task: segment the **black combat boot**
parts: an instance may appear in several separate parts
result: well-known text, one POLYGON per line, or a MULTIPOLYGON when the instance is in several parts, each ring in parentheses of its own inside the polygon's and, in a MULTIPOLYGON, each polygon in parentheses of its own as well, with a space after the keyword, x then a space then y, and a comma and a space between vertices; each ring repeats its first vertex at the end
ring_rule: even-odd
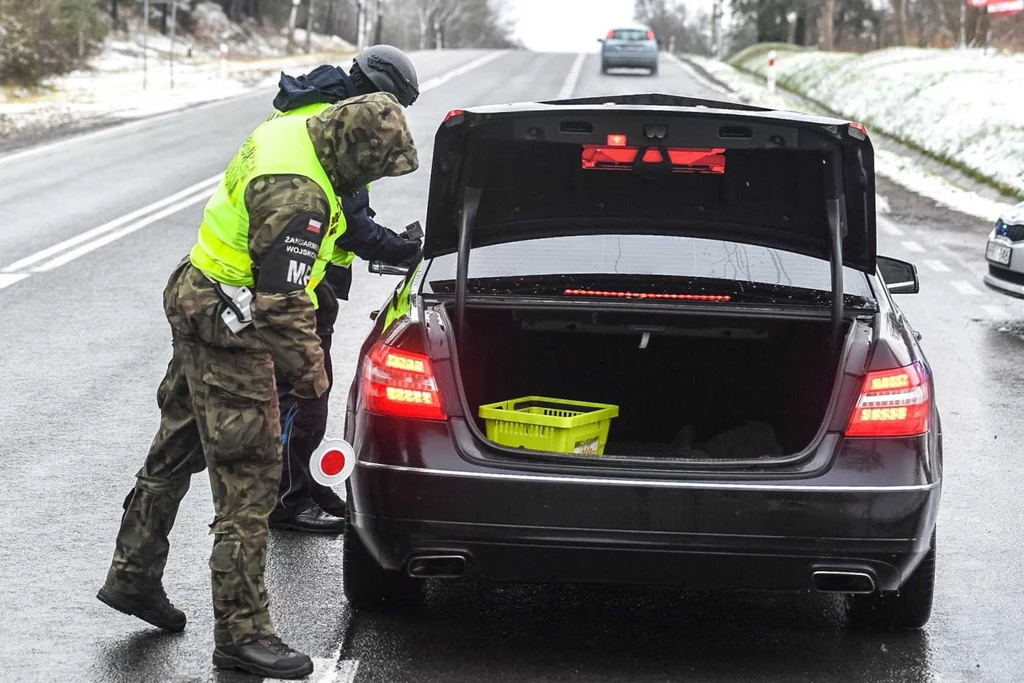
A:
POLYGON ((294 650, 282 642, 277 635, 269 635, 241 644, 217 644, 213 654, 213 662, 216 667, 224 669, 236 669, 270 678, 287 679, 296 679, 308 676, 314 669, 311 659, 306 655, 294 650))
POLYGON ((186 614, 172 605, 161 588, 139 595, 123 593, 107 587, 102 587, 97 595, 98 600, 123 613, 137 617, 152 625, 169 632, 180 632, 186 627, 186 614))

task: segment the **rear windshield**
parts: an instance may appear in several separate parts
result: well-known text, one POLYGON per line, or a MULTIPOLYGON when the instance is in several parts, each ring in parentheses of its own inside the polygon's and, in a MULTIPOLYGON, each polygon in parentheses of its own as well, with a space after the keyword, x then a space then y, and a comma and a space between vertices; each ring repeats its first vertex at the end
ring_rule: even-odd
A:
MULTIPOLYGON (((639 275, 720 279, 831 292, 830 263, 813 257, 760 246, 680 236, 634 235, 585 235, 557 237, 493 245, 474 248, 470 257, 469 280, 476 279, 554 275, 639 275)), ((455 277, 456 254, 436 257, 426 276, 434 290, 445 290, 455 277)), ((863 272, 844 267, 844 293, 871 301, 875 298, 863 272)))
POLYGON ((620 29, 612 32, 612 39, 616 40, 631 41, 644 41, 648 40, 647 31, 639 29, 620 29))

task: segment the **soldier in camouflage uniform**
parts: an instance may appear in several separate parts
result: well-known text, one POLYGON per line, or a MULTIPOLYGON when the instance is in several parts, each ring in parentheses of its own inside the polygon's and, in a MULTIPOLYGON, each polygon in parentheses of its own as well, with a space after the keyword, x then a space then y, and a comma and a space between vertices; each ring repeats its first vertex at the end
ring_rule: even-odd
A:
MULTIPOLYGON (((318 398, 329 386, 308 284, 294 274, 313 271, 321 241, 333 236, 336 200, 325 193, 324 183, 302 173, 277 173, 254 176, 245 188, 236 187, 259 152, 251 138, 239 152, 206 210, 209 221, 216 202, 232 196, 243 199, 248 221, 243 238, 251 261, 251 324, 236 333, 221 319, 226 307, 224 285, 209 273, 216 271, 201 252, 212 239, 201 230, 199 246, 173 272, 164 293, 164 307, 172 332, 173 356, 157 394, 162 422, 126 505, 111 567, 98 597, 108 605, 172 632, 185 628, 185 615, 168 602, 161 583, 168 552, 168 535, 192 475, 208 468, 215 507, 210 565, 215 618, 215 664, 277 678, 307 676, 313 669, 308 657, 289 648, 275 636, 263 574, 266 562, 269 514, 274 507, 281 470, 280 417, 273 364, 290 379, 293 394, 301 400, 318 398)), ((418 168, 418 157, 401 108, 390 94, 377 94, 349 99, 303 121, 317 159, 307 160, 337 195, 349 194, 380 178, 407 174, 418 168)))

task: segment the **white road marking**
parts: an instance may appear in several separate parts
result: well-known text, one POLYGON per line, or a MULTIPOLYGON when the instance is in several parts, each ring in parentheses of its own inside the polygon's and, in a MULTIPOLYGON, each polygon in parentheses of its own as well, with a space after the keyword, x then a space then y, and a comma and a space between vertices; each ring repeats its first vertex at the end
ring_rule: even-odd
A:
MULTIPOLYGON (((29 269, 34 273, 47 272, 78 258, 118 239, 208 198, 211 191, 221 178, 220 173, 197 183, 179 192, 30 255, 0 269, 0 289, 25 279, 30 274, 18 271, 29 269)), ((508 51, 495 51, 482 56, 442 75, 424 82, 419 89, 421 93, 428 92, 451 80, 476 69, 504 55, 508 51)), ((0 161, 8 161, 33 154, 73 140, 85 139, 91 136, 83 136, 29 150, 2 158, 0 161)))
POLYGON ((979 295, 982 293, 967 281, 951 281, 950 284, 961 294, 971 296, 979 295))
POLYGON ((883 214, 887 214, 891 213, 891 207, 887 197, 876 193, 876 209, 878 213, 883 214))
MULTIPOLYGON (((311 658, 315 669, 308 679, 313 683, 351 683, 354 679, 359 660, 344 660, 339 663, 340 647, 339 652, 332 657, 316 658, 311 658)), ((285 679, 264 678, 262 683, 283 683, 285 679)))
POLYGON ((557 97, 559 100, 571 98, 577 86, 587 54, 585 53, 580 53, 575 60, 557 97))
POLYGON ((205 202, 209 198, 210 192, 201 192, 180 202, 119 229, 69 251, 33 269, 35 273, 46 272, 54 269, 119 239, 140 229, 200 202, 205 202))
MULTIPOLYGON (((197 105, 185 105, 180 108, 152 116, 148 116, 73 136, 53 142, 32 147, 0 157, 0 166, 20 159, 39 155, 70 144, 122 134, 127 131, 188 112, 190 113, 250 97, 266 97, 271 88, 260 88, 236 96, 219 99, 197 105)), ((499 51, 482 57, 457 68, 453 71, 426 81, 420 87, 421 94, 435 88, 448 81, 471 71, 508 52, 499 51)))
POLYGON ((981 308, 991 317, 998 319, 1006 319, 1010 316, 1002 306, 988 304, 990 305, 982 305, 981 308))
POLYGON ((463 65, 449 72, 428 80, 421 84, 419 90, 421 95, 442 85, 455 78, 459 77, 476 69, 508 53, 505 51, 498 51, 490 53, 463 65))
POLYGON ((70 248, 98 237, 130 222, 196 194, 202 195, 218 183, 221 176, 217 174, 163 199, 148 205, 33 254, 2 268, 0 272, 9 273, 23 270, 70 248))
POLYGON ((26 273, 11 273, 13 274, 0 273, 0 290, 30 276, 26 273))
POLYGON ((338 664, 334 678, 328 679, 322 679, 317 683, 351 683, 355 680, 357 673, 359 664, 359 660, 341 660, 338 664))
POLYGON ((917 242, 909 240, 906 240, 901 243, 903 247, 909 251, 916 253, 921 253, 925 252, 925 248, 917 242))
POLYGON ((879 227, 887 234, 893 236, 903 236, 904 232, 894 224, 888 221, 882 220, 877 220, 879 227))
POLYGON ((946 273, 951 272, 950 268, 940 260, 925 260, 924 263, 931 269, 936 272, 941 273, 946 273))

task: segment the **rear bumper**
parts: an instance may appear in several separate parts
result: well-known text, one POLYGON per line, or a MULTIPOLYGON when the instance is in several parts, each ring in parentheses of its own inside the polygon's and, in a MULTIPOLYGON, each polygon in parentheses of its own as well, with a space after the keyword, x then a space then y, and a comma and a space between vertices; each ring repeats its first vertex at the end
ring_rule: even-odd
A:
POLYGON ((729 552, 705 538, 700 544, 687 537, 644 539, 604 532, 556 529, 490 528, 484 526, 386 520, 355 513, 354 522, 365 543, 376 551, 383 567, 404 571, 410 559, 420 556, 465 556, 468 576, 499 582, 567 582, 654 585, 699 589, 770 590, 809 590, 812 586, 812 574, 817 571, 853 571, 871 576, 874 584, 883 590, 895 590, 918 564, 928 547, 911 540, 880 550, 877 544, 848 539, 836 539, 826 545, 823 538, 816 547, 801 547, 791 539, 774 539, 768 544, 758 537, 742 537, 729 540, 744 550, 729 552), (757 545, 769 546, 759 553, 750 549, 757 545))
POLYGON ((602 64, 607 68, 653 68, 658 66, 659 60, 657 54, 650 54, 639 53, 635 54, 614 54, 602 55, 602 64))
POLYGON ((895 590, 913 570, 928 549, 939 498, 938 484, 880 490, 742 490, 606 485, 543 480, 480 478, 415 468, 361 463, 350 482, 350 515, 362 539, 384 568, 403 570, 412 557, 428 555, 460 555, 467 559, 467 574, 488 580, 518 582, 564 581, 666 585, 697 588, 804 590, 810 588, 814 570, 860 571, 869 574, 881 590, 895 590))

